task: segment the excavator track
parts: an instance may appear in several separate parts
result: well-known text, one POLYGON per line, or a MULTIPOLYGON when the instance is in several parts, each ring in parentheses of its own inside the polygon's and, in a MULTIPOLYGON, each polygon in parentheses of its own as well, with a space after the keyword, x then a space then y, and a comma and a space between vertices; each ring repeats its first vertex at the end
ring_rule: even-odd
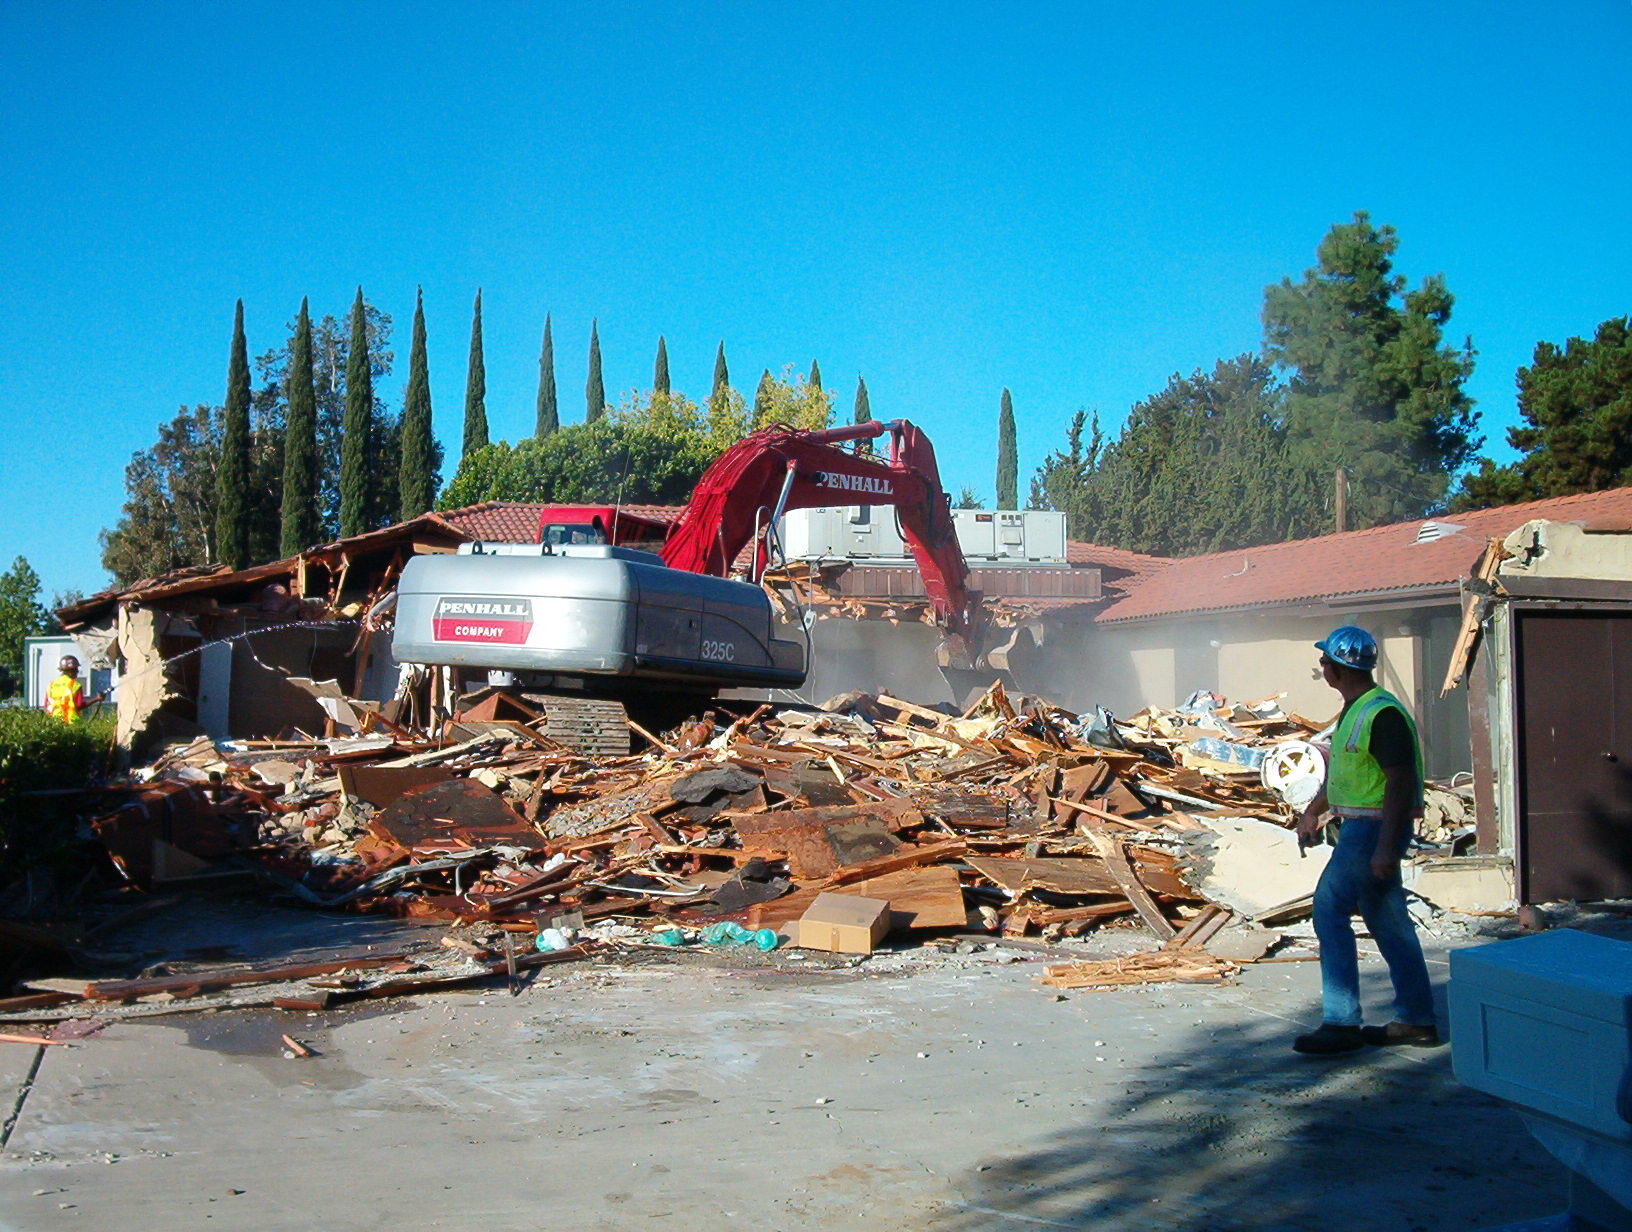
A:
POLYGON ((550 693, 523 693, 523 700, 542 712, 546 721, 543 734, 567 747, 589 756, 627 756, 632 750, 632 733, 627 723, 628 714, 624 705, 619 701, 550 693))

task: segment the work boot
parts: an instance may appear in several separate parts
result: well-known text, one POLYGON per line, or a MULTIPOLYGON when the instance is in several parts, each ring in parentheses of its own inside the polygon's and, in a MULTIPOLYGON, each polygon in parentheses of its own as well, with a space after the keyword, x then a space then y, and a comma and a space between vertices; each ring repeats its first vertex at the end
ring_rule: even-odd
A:
POLYGON ((1311 1055, 1333 1055, 1360 1050, 1364 1045, 1361 1027, 1324 1023, 1313 1032, 1299 1036, 1294 1040, 1293 1049, 1299 1053, 1311 1055))
POLYGON ((1420 1047, 1436 1047, 1442 1042, 1435 1025, 1415 1025, 1393 1020, 1384 1026, 1367 1026, 1360 1028, 1360 1034, 1366 1044, 1377 1046, 1387 1046, 1406 1045, 1420 1047))

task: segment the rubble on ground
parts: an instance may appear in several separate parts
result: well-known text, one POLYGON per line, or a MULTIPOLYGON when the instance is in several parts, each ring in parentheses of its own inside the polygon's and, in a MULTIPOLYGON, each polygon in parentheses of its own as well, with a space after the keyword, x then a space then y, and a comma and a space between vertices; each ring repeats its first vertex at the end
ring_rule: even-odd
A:
MULTIPOLYGON (((483 696, 430 734, 364 710, 354 735, 182 744, 137 774, 138 785, 91 826, 124 876, 138 888, 251 876, 312 906, 447 923, 443 944, 358 959, 178 972, 142 980, 45 980, 0 1003, 0 1015, 71 1012, 74 1004, 147 1006, 256 988, 254 1003, 307 1009, 506 976, 513 987, 538 966, 637 946, 782 945, 819 894, 887 901, 889 934, 897 943, 994 941, 1049 957, 1076 957, 1060 945, 1113 922, 1144 926, 1160 947, 1114 964, 1049 968, 1054 987, 1101 987, 1157 980, 1228 979, 1240 962, 1262 960, 1281 937, 1265 928, 1304 916, 1320 861, 1291 859, 1293 810, 1263 784, 1264 754, 1290 740, 1308 741, 1322 725, 1282 711, 1274 697, 1241 706, 1201 693, 1177 710, 1147 710, 1125 721, 1008 696, 997 684, 959 716, 884 695, 845 694, 820 706, 725 705, 661 735, 636 729, 647 749, 628 756, 588 756, 548 739, 543 718, 502 693, 483 696), (1275 877, 1260 855, 1232 861, 1245 833, 1250 851, 1281 850, 1275 877)), ((1449 832, 1463 815, 1443 806, 1449 832)))

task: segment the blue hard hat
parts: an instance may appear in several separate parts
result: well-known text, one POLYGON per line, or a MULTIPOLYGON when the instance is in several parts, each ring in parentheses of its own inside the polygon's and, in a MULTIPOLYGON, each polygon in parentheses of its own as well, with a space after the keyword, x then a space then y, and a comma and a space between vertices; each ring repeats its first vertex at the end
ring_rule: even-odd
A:
POLYGON ((1331 660, 1344 666, 1363 671, 1370 671, 1375 667, 1378 656, 1377 643, 1370 633, 1356 626, 1342 626, 1332 631, 1325 639, 1315 643, 1316 648, 1320 650, 1331 660))

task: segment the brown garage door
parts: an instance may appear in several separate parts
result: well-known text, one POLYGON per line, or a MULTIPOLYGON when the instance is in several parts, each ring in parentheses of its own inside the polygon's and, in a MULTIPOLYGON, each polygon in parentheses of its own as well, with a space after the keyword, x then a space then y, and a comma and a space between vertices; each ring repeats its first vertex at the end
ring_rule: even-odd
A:
POLYGON ((1519 891, 1524 902, 1632 898, 1632 616, 1591 612, 1522 612, 1517 614, 1519 761, 1519 891))

